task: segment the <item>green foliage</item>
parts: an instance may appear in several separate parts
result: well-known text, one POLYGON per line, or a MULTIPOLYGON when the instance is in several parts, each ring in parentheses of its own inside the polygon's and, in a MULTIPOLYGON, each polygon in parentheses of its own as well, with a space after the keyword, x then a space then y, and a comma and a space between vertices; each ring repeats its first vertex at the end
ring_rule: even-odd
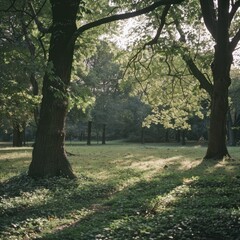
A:
MULTIPOLYGON (((6 94, 2 92, 1 94, 0 92, 0 102, 2 103, 0 107, 0 111, 3 117, 2 118, 0 122, 0 126, 6 129, 10 126, 11 126, 15 123, 19 123, 22 127, 29 123, 29 122, 33 120, 33 112, 35 108, 36 107, 37 107, 40 101, 40 97, 33 97, 31 92, 24 91, 22 92, 15 92, 11 93, 7 92, 6 94)), ((14 90, 14 87, 11 87, 11 90, 14 90)))
POLYGON ((36 85, 41 86, 40 80, 45 72, 44 61, 37 37, 36 28, 31 24, 30 17, 27 13, 26 5, 24 1, 15 1, 11 8, 5 12, 1 12, 1 18, 0 25, 1 23, 0 40, 0 65, 1 69, 0 78, 0 103, 1 101, 0 112, 2 117, 0 121, 0 126, 6 130, 10 128, 15 124, 19 124, 22 128, 31 122, 33 122, 33 113, 40 103, 41 97, 36 95, 37 94, 31 82, 34 79, 36 85))
POLYGON ((87 88, 81 84, 76 83, 78 82, 73 82, 70 87, 70 91, 69 104, 69 110, 70 110, 74 107, 76 107, 78 110, 81 109, 81 111, 85 113, 87 109, 92 107, 95 101, 95 97, 93 97, 91 93, 88 88, 87 88))
POLYGON ((194 116, 197 116, 202 119, 206 111, 202 104, 203 100, 208 98, 207 94, 201 90, 199 85, 190 74, 183 61, 179 55, 173 56, 165 56, 161 53, 152 53, 151 50, 146 50, 138 53, 137 58, 131 66, 127 73, 125 81, 128 81, 132 87, 132 94, 137 95, 142 94, 142 101, 150 106, 151 106, 152 112, 144 121, 143 126, 150 127, 151 123, 157 124, 160 123, 166 128, 179 129, 190 129, 189 119, 194 116))
MULTIPOLYGON (((93 120, 93 130, 98 136, 105 124, 107 131, 107 137, 114 138, 126 138, 133 134, 138 135, 141 129, 141 124, 149 109, 142 103, 141 103, 137 97, 130 97, 128 94, 128 89, 121 87, 119 83, 121 82, 122 74, 118 60, 118 55, 119 49, 113 44, 105 41, 101 41, 96 47, 96 52, 86 60, 86 69, 85 74, 82 74, 80 80, 72 82, 70 89, 70 98, 76 101, 75 97, 80 98, 80 102, 79 107, 85 106, 81 99, 81 96, 89 96, 88 98, 84 97, 85 100, 94 98, 95 100, 94 104, 89 106, 86 110, 86 118, 81 111, 74 109, 70 111, 68 120, 67 129, 68 134, 76 132, 79 127, 84 131, 85 122, 89 120, 93 120)), ((79 134, 82 131, 78 130, 79 134)))
POLYGON ((197 67, 203 72, 210 82, 212 81, 210 77, 211 73, 210 65, 211 65, 213 54, 211 39, 207 32, 203 23, 200 19, 200 13, 199 2, 192 0, 190 4, 188 1, 180 5, 172 6, 166 19, 166 24, 163 28, 160 36, 154 44, 151 41, 154 37, 160 24, 160 19, 164 8, 158 8, 155 12, 150 14, 140 22, 140 28, 136 27, 134 30, 141 36, 140 41, 136 36, 136 43, 132 46, 131 51, 126 51, 125 55, 120 62, 128 69, 125 74, 125 80, 124 85, 130 87, 133 95, 140 95, 143 102, 149 105, 153 111, 145 120, 143 126, 149 127, 152 123, 156 124, 161 123, 165 128, 182 129, 191 129, 190 120, 193 116, 197 116, 202 119, 207 115, 206 104, 202 105, 203 101, 209 100, 209 96, 204 91, 200 89, 202 87, 194 77, 187 67, 184 58, 191 57, 194 61, 197 67), (127 64, 124 59, 130 59, 127 64), (182 33, 180 37, 179 28, 182 33), (179 25, 177 27, 176 19, 179 25))
POLYGON ((229 131, 233 131, 233 139, 229 143, 234 145, 238 139, 239 138, 240 124, 240 103, 239 98, 240 92, 239 73, 239 69, 237 68, 231 72, 232 83, 229 89, 229 112, 228 116, 229 122, 231 124, 229 127, 229 131))
POLYGON ((231 75, 232 79, 232 83, 229 89, 229 95, 231 100, 230 101, 230 109, 238 114, 240 111, 240 100, 239 102, 240 88, 239 71, 239 69, 237 68, 233 70, 231 75))
POLYGON ((83 79, 84 83, 89 88, 96 99, 95 105, 92 111, 92 115, 95 121, 99 124, 103 124, 109 121, 113 113, 111 107, 111 102, 116 102, 115 98, 120 95, 119 90, 119 82, 121 77, 121 73, 119 65, 115 61, 114 51, 117 51, 116 47, 106 42, 101 41, 97 47, 97 51, 88 61, 88 66, 89 70, 87 75, 83 79))
POLYGON ((25 175, 31 156, 31 148, 12 149, 4 148, 0 149, 0 162, 1 174, 0 187, 1 239, 32 239, 36 238, 51 239, 120 239, 222 239, 235 240, 239 235, 240 214, 239 209, 240 194, 238 190, 240 186, 239 175, 240 165, 239 148, 230 148, 236 160, 212 161, 202 161, 201 157, 206 149, 198 146, 192 147, 177 147, 173 145, 131 145, 117 142, 113 142, 105 146, 90 146, 82 145, 68 146, 67 150, 75 154, 70 159, 79 179, 73 180, 58 178, 36 180, 30 179, 25 175))
POLYGON ((20 125, 29 123, 33 118, 33 112, 35 108, 39 105, 40 100, 40 96, 33 96, 32 90, 30 84, 30 71, 28 67, 31 69, 33 67, 30 63, 30 66, 26 65, 23 66, 24 59, 22 59, 20 54, 14 54, 12 51, 5 53, 5 57, 1 74, 0 77, 1 82, 0 101, 1 103, 0 110, 2 117, 2 121, 4 118, 4 126, 2 126, 3 122, 0 121, 1 127, 7 128, 13 125, 14 122, 18 122, 20 125))

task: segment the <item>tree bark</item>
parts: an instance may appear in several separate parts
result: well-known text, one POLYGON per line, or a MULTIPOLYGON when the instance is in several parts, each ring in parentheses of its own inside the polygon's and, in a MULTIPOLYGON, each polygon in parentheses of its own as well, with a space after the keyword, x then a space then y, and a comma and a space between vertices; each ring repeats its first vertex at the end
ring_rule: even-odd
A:
POLYGON ((65 0, 61 1, 55 0, 51 0, 53 24, 52 25, 52 32, 50 41, 49 56, 48 62, 52 67, 51 71, 47 71, 44 76, 42 93, 43 97, 41 105, 40 116, 32 157, 32 161, 29 167, 28 175, 35 178, 42 177, 50 177, 62 175, 71 178, 75 177, 70 164, 67 158, 64 145, 65 135, 65 123, 68 106, 67 88, 69 87, 73 57, 74 43, 71 39, 76 29, 76 16, 80 0, 65 0))
POLYGON ((218 19, 217 24, 215 52, 214 56, 214 60, 212 64, 213 82, 213 92, 211 98, 211 108, 210 123, 209 138, 208 147, 205 159, 222 159, 227 156, 230 157, 227 149, 226 142, 226 126, 227 122, 228 102, 228 89, 231 83, 230 74, 230 70, 232 62, 232 52, 230 48, 228 28, 229 28, 229 12, 228 14, 229 6, 229 1, 223 0, 218 1, 218 19))
POLYGON ((218 94, 220 93, 216 91, 214 91, 212 99, 212 102, 210 120, 209 139, 207 152, 204 158, 207 159, 222 159, 226 156, 230 156, 229 155, 226 144, 226 116, 228 109, 228 97, 227 90, 226 88, 225 93, 218 94))

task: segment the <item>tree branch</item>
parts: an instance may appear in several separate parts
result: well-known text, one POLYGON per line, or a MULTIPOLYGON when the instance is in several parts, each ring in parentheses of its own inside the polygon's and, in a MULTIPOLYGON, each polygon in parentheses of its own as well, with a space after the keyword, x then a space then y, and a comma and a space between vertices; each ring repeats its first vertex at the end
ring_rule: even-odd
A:
POLYGON ((38 11, 39 12, 36 12, 30 0, 28 4, 28 5, 30 9, 32 16, 32 20, 30 21, 34 20, 36 24, 38 29, 40 32, 45 34, 46 33, 51 33, 51 26, 48 28, 44 27, 42 23, 43 22, 40 22, 37 16, 44 6, 47 0, 45 0, 41 7, 38 11))
POLYGON ((217 20, 216 13, 214 8, 214 4, 213 0, 200 0, 200 3, 202 11, 204 21, 207 28, 211 34, 214 39, 216 39, 217 32, 216 29, 216 24, 217 20))
POLYGON ((207 79, 203 73, 201 72, 193 61, 191 57, 187 56, 183 56, 183 59, 186 63, 188 67, 192 74, 196 77, 200 84, 200 88, 202 88, 207 91, 210 96, 212 96, 213 90, 213 86, 207 79))
POLYGON ((13 7, 14 7, 15 4, 17 0, 14 0, 7 9, 0 9, 1 12, 7 12, 13 7))
POLYGON ((166 5, 162 13, 162 15, 160 21, 160 25, 157 30, 155 37, 150 41, 144 45, 144 49, 147 46, 151 45, 156 44, 159 38, 163 28, 166 22, 166 17, 168 13, 171 6, 172 5, 166 5))
POLYGON ((43 33, 42 32, 41 36, 38 37, 38 40, 43 51, 44 59, 47 60, 47 52, 43 43, 42 38, 46 35, 43 33))
POLYGON ((84 32, 95 27, 108 23, 114 22, 115 21, 127 19, 145 14, 146 14, 154 10, 159 7, 164 5, 177 4, 181 3, 185 0, 160 0, 156 2, 155 2, 147 7, 146 7, 142 9, 131 12, 124 13, 122 14, 118 14, 103 18, 86 24, 77 29, 77 30, 74 35, 72 40, 74 41, 84 32))
MULTIPOLYGON (((206 90, 209 94, 211 96, 213 91, 213 87, 212 85, 205 76, 199 69, 194 62, 190 56, 185 52, 186 53, 182 54, 182 59, 184 60, 188 67, 190 71, 196 78, 199 82, 200 84, 200 88, 202 88, 206 90)), ((180 37, 179 41, 183 43, 186 43, 186 39, 183 31, 181 28, 179 21, 176 18, 174 22, 175 22, 176 28, 178 31, 180 35, 180 37)))
POLYGON ((235 2, 236 3, 232 5, 232 8, 229 14, 229 24, 230 24, 239 7, 240 7, 240 0, 239 0, 235 2))
POLYGON ((237 45, 240 40, 240 28, 234 37, 233 37, 230 43, 230 50, 232 53, 235 49, 237 45))

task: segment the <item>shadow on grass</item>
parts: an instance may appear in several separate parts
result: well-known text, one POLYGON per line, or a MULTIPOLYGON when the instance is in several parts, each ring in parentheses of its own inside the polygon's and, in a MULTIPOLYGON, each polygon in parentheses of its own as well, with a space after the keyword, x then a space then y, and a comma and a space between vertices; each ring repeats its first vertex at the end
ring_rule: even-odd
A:
MULTIPOLYGON (((22 174, 0 184, 0 201, 6 205, 7 205, 7 209, 1 208, 0 224, 0 232, 4 233, 7 240, 8 239, 6 234, 11 228, 15 228, 15 231, 24 231, 24 225, 26 225, 26 229, 28 229, 29 221, 35 219, 43 218, 45 222, 55 218, 63 218, 74 210, 79 209, 87 210, 98 199, 107 198, 109 194, 115 191, 114 186, 105 183, 101 184, 95 183, 90 179, 82 176, 76 181, 63 178, 57 178, 34 180, 23 174, 22 174), (84 186, 80 185, 81 180, 87 181, 84 186)), ((35 226, 32 227, 32 231, 40 232, 37 221, 35 226)))
MULTIPOLYGON (((8 227, 15 227, 17 231, 24 220, 43 218, 54 223, 54 218, 67 218, 72 219, 60 226, 56 223, 55 232, 44 233, 44 225, 39 230, 39 223, 32 227, 31 231, 35 232, 35 239, 62 239, 66 240, 117 239, 209 239, 238 239, 239 235, 240 219, 239 207, 240 195, 239 191, 240 181, 235 170, 227 175, 224 167, 214 168, 220 163, 216 161, 202 161, 199 165, 186 171, 181 170, 181 163, 173 164, 161 172, 155 174, 148 179, 139 179, 134 185, 119 188, 111 180, 99 183, 94 180, 82 176, 76 181, 58 178, 35 181, 24 175, 13 178, 0 185, 0 192, 6 200, 11 197, 17 198, 26 195, 26 203, 19 204, 19 206, 3 210, 1 224, 1 231, 8 231, 8 227), (34 201, 33 194, 39 191, 42 199, 35 200, 37 204, 29 204, 34 201)), ((134 175, 136 171, 129 169, 130 175, 134 175)))
POLYGON ((240 181, 238 177, 233 175, 226 177, 224 168, 217 168, 214 172, 209 170, 220 162, 214 161, 209 162, 203 161, 198 166, 185 172, 178 170, 180 165, 176 164, 164 174, 157 174, 150 180, 141 181, 132 186, 115 193, 108 199, 101 203, 95 211, 80 220, 74 222, 73 226, 68 226, 51 234, 47 234, 39 239, 79 239, 83 240, 96 239, 200 239, 217 239, 229 239, 234 240, 239 239, 240 215, 239 208, 240 194, 238 190, 240 186, 240 181))

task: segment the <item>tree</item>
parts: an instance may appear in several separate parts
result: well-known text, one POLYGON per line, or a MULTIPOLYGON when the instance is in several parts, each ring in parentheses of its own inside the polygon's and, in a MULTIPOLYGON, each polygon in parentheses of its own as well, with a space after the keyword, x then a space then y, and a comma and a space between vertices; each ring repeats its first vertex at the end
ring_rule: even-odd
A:
POLYGON ((232 83, 229 89, 230 102, 229 107, 230 107, 228 112, 227 119, 228 125, 227 123, 228 139, 228 143, 232 146, 236 146, 237 142, 238 140, 239 142, 240 118, 240 101, 239 97, 240 93, 239 74, 239 66, 233 70, 233 71, 231 75, 232 79, 232 83))
POLYGON ((49 64, 52 64, 52 72, 46 72, 44 77, 43 88, 42 92, 43 96, 41 107, 39 123, 36 135, 35 145, 33 151, 33 157, 29 169, 29 175, 33 177, 56 176, 61 174, 73 178, 75 177, 66 155, 64 148, 64 141, 65 135, 64 130, 66 117, 68 108, 67 89, 70 83, 71 69, 73 59, 74 43, 72 37, 77 28, 76 25, 76 18, 80 0, 60 1, 51 0, 52 12, 52 31, 49 50, 49 56, 48 60, 49 64))
MULTIPOLYGON (((83 25, 77 29, 76 23, 79 4, 81 4, 81 10, 87 11, 84 7, 84 1, 76 0, 67 0, 61 1, 55 0, 51 0, 52 18, 52 25, 50 29, 51 37, 49 51, 48 61, 52 68, 52 72, 46 72, 44 77, 42 94, 43 94, 38 128, 34 147, 32 161, 29 168, 29 176, 34 177, 41 177, 63 175, 71 178, 75 177, 70 164, 67 159, 64 146, 65 131, 64 133, 65 122, 68 106, 68 96, 67 92, 70 82, 75 42, 77 38, 87 30, 107 23, 136 16, 147 13, 164 4, 177 3, 183 2, 180 0, 170 1, 162 0, 155 2, 144 8, 125 14, 119 14, 103 18, 83 25)), ((38 18, 35 15, 35 20, 38 18)))
POLYGON ((114 113, 110 111, 111 103, 115 101, 117 95, 120 95, 119 82, 122 76, 121 75, 120 67, 114 60, 114 53, 119 50, 113 45, 103 41, 100 41, 95 54, 88 60, 89 71, 86 77, 83 77, 83 82, 84 80, 86 86, 88 86, 91 90, 96 99, 95 104, 91 112, 92 118, 98 135, 99 130, 102 130, 102 144, 106 144, 106 124, 111 121, 111 117, 114 113))
POLYGON ((189 121, 193 116, 197 116, 203 120, 204 115, 203 113, 205 109, 201 103, 203 100, 207 98, 207 95, 199 89, 199 83, 195 81, 193 77, 192 77, 184 64, 184 62, 178 55, 165 57, 162 53, 157 51, 155 54, 149 53, 143 54, 129 71, 128 74, 128 81, 132 82, 133 88, 132 92, 136 95, 142 94, 142 101, 145 103, 150 105, 152 110, 151 114, 146 117, 143 124, 144 126, 149 127, 151 123, 158 124, 162 124, 167 129, 186 130, 190 130, 191 126, 189 121), (166 59, 163 61, 159 65, 159 59, 166 59), (151 58, 150 66, 148 59, 151 58))
MULTIPOLYGON (((21 147, 23 143, 24 137, 24 132, 25 128, 29 123, 33 122, 33 109, 37 106, 38 102, 38 98, 33 97, 31 90, 26 88, 24 84, 17 82, 20 80, 24 80, 17 75, 17 78, 12 80, 7 79, 7 85, 3 84, 3 80, 1 85, 0 100, 0 114, 1 112, 0 127, 11 132, 13 136, 13 147, 21 147)), ((0 77, 1 81, 3 79, 0 77)))
POLYGON ((13 146, 22 146, 25 128, 28 124, 33 122, 33 111, 35 118, 35 123, 37 120, 37 112, 39 99, 38 92, 38 86, 37 77, 42 77, 44 67, 43 66, 42 56, 39 52, 39 46, 33 31, 32 29, 28 29, 26 21, 29 19, 24 15, 24 10, 26 7, 26 1, 16 1, 9 6, 9 2, 4 1, 3 7, 7 10, 0 11, 1 17, 0 23, 1 25, 0 32, 1 62, 0 60, 1 70, 0 76, 1 82, 0 94, 2 99, 2 103, 0 108, 1 114, 5 119, 3 128, 7 129, 11 125, 13 136, 13 146), (21 11, 17 8, 21 7, 21 11))
POLYGON ((187 58, 186 62, 199 81, 204 83, 205 89, 210 94, 211 100, 210 129, 209 127, 209 140, 207 152, 204 159, 221 159, 224 157, 229 155, 226 145, 226 133, 227 113, 229 109, 228 100, 228 89, 231 83, 230 72, 231 66, 233 62, 233 53, 240 39, 240 29, 234 25, 236 24, 234 17, 237 16, 237 11, 240 6, 240 1, 218 0, 217 2, 200 0, 201 10, 205 24, 215 43, 213 59, 211 66, 213 83, 211 85, 205 76, 204 79, 202 73, 201 79, 191 59, 187 58))
MULTIPOLYGON (((102 144, 106 144, 106 136, 110 139, 115 139, 130 138, 138 142, 140 137, 138 135, 141 128, 142 119, 146 116, 146 109, 143 103, 140 102, 138 98, 129 96, 129 91, 127 86, 121 85, 122 72, 120 68, 119 58, 118 54, 120 49, 111 43, 104 41, 100 41, 96 48, 96 52, 89 58, 85 61, 87 70, 80 74, 80 80, 71 82, 71 95, 81 95, 81 93, 84 88, 92 93, 95 99, 94 105, 88 109, 85 121, 90 119, 92 122, 92 126, 93 138, 96 131, 97 142, 99 139, 100 133, 102 133, 102 144)), ((82 112, 74 108, 68 113, 67 124, 67 129, 68 137, 71 132, 71 126, 73 126, 74 121, 76 121, 75 128, 78 129, 80 125, 85 128, 86 123, 83 122, 83 116, 78 113, 82 112)), ((83 106, 82 102, 79 106, 83 106)))
MULTIPOLYGON (((230 157, 226 145, 226 125, 227 113, 229 109, 228 102, 228 89, 231 83, 230 72, 233 59, 233 53, 240 39, 240 30, 238 26, 239 21, 238 12, 240 5, 239 1, 220 0, 216 1, 211 0, 209 1, 200 0, 189 3, 185 1, 179 6, 175 6, 174 10, 166 6, 161 15, 157 15, 157 19, 151 20, 155 27, 157 21, 158 25, 155 37, 143 45, 143 49, 150 47, 153 49, 153 45, 166 43, 170 38, 171 42, 172 53, 180 55, 185 62, 190 72, 200 82, 200 88, 204 89, 209 95, 211 99, 211 108, 208 149, 204 159, 221 159, 226 156, 230 157), (204 23, 211 36, 212 46, 214 46, 213 52, 205 47, 204 44, 200 45, 199 40, 203 41, 202 37, 195 38, 194 33, 195 29, 202 25, 201 18, 198 16, 203 16, 204 23), (208 77, 208 75, 204 68, 198 67, 205 64, 198 62, 205 57, 198 57, 211 51, 211 62, 208 66, 211 71, 212 77, 208 77), (164 24, 168 21, 168 25, 164 24), (191 50, 195 47, 195 51, 191 50)), ((139 53, 132 58, 138 60, 139 53)), ((160 47, 162 52, 165 50, 160 47)))
POLYGON ((81 79, 77 79, 79 80, 72 81, 69 88, 70 95, 67 119, 66 124, 66 130, 67 136, 71 141, 72 137, 76 138, 74 139, 79 138, 79 135, 83 135, 80 139, 82 138, 85 131, 85 122, 86 122, 90 119, 91 119, 90 113, 92 108, 95 101, 95 99, 89 88, 87 87, 81 79))
MULTIPOLYGON (((43 98, 41 107, 40 122, 37 133, 36 142, 33 153, 33 160, 30 166, 29 175, 37 177, 44 176, 51 176, 62 174, 71 177, 75 177, 66 158, 64 148, 64 125, 66 116, 68 100, 67 91, 70 82, 73 53, 76 39, 86 31, 95 27, 111 22, 145 14, 153 11, 160 6, 167 5, 161 13, 160 24, 156 36, 151 43, 155 42, 159 37, 165 23, 166 16, 169 13, 170 5, 184 2, 186 7, 188 2, 181 0, 160 0, 155 2, 151 2, 146 6, 144 1, 137 3, 130 2, 131 12, 104 17, 76 28, 76 20, 80 25, 89 11, 85 6, 85 2, 79 0, 64 2, 51 1, 53 26, 43 32, 49 32, 51 35, 48 60, 51 71, 46 72, 44 79, 43 94, 43 98), (80 15, 76 17, 80 3, 80 15)), ((213 83, 210 83, 206 77, 199 70, 191 57, 185 55, 184 59, 192 73, 198 78, 202 87, 209 92, 211 99, 211 118, 208 150, 205 157, 208 158, 221 158, 228 155, 225 138, 226 134, 226 113, 228 109, 228 88, 230 84, 230 78, 229 74, 232 62, 232 54, 238 43, 240 37, 239 28, 232 23, 237 23, 237 14, 239 7, 239 1, 219 0, 217 2, 212 0, 208 1, 200 0, 201 10, 205 24, 215 42, 215 52, 212 67, 213 83)), ((34 17, 39 29, 42 27, 37 19, 37 14, 33 13, 29 15, 34 17)), ((16 0, 14 2, 4 9, 8 10, 16 4, 16 0)), ((178 19, 175 17, 173 23, 178 27, 178 19)), ((114 12, 117 8, 114 6, 107 9, 114 12)))

